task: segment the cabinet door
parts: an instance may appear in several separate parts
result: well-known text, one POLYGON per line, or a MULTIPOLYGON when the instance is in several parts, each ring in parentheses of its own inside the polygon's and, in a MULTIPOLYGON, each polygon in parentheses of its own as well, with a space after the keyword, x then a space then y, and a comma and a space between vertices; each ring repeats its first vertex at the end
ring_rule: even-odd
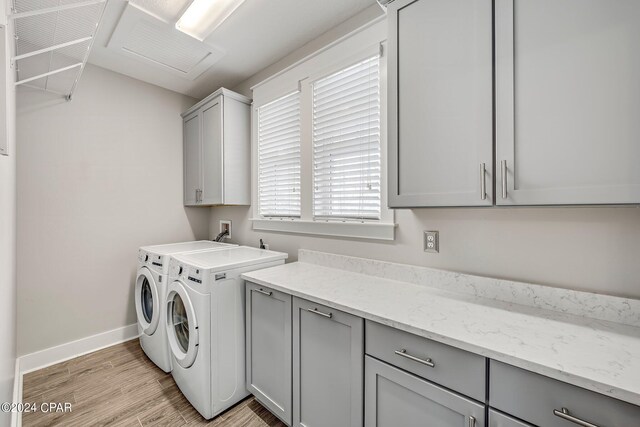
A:
POLYGON ((482 405, 371 357, 366 355, 365 360, 365 426, 371 427, 422 426, 455 427, 483 427, 485 420, 485 407, 482 405))
POLYGON ((262 286, 247 282, 246 289, 246 368, 247 390, 254 395, 258 401, 288 425, 292 423, 292 361, 291 296, 262 286))
POLYGON ((516 419, 506 415, 500 413, 490 408, 489 413, 489 427, 534 427, 529 424, 516 419))
POLYGON ((496 130, 497 204, 504 205, 627 204, 640 202, 640 169, 637 162, 640 157, 640 51, 637 47, 640 36, 640 3, 636 0, 496 0, 496 130))
POLYGON ((224 101, 223 128, 224 132, 223 161, 224 169, 223 186, 224 203, 228 205, 251 205, 251 114, 250 105, 240 100, 225 96, 224 101))
POLYGON ((294 297, 293 306, 294 319, 293 332, 293 382, 294 386, 293 425, 297 427, 334 427, 363 426, 363 356, 364 352, 363 319, 337 310, 294 297))
POLYGON ((222 123, 223 109, 223 99, 221 96, 204 105, 201 109, 202 125, 202 178, 203 182, 202 193, 202 203, 216 205, 224 203, 223 184, 223 127, 222 123))
POLYGON ((199 192, 201 188, 201 166, 200 162, 201 158, 201 118, 199 110, 191 114, 183 119, 183 131, 184 139, 183 143, 184 193, 184 204, 188 206, 197 204, 199 200, 199 192))
POLYGON ((388 59, 389 89, 388 99, 389 153, 389 206, 396 207, 492 205, 493 201, 493 129, 492 0, 397 0, 389 4, 389 55, 388 59))

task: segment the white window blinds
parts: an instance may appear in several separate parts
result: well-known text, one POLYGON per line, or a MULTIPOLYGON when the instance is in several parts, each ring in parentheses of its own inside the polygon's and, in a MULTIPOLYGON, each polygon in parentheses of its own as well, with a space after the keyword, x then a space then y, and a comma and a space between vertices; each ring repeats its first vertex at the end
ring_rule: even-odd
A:
POLYGON ((332 219, 380 219, 381 205, 380 104, 379 57, 375 56, 317 81, 313 83, 313 154, 314 176, 314 217, 332 219))
POLYGON ((258 187, 260 215, 264 217, 300 217, 300 92, 295 92, 258 108, 258 161, 259 172, 258 187))

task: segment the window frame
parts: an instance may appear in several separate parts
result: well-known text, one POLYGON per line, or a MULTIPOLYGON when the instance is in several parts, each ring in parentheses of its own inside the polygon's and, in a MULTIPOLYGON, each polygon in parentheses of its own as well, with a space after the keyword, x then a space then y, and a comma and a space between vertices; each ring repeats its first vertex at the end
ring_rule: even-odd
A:
POLYGON ((251 221, 255 230, 382 240, 395 240, 394 210, 388 208, 387 181, 387 71, 386 42, 382 40, 364 49, 360 46, 355 49, 359 42, 354 40, 350 49, 340 49, 339 54, 331 55, 331 51, 341 47, 339 44, 321 52, 313 58, 304 60, 282 75, 276 76, 267 83, 268 88, 264 88, 258 97, 254 91, 254 104, 252 108, 252 131, 253 143, 252 189, 253 209, 251 221), (358 219, 314 218, 313 205, 314 190, 313 155, 313 82, 356 64, 375 55, 379 53, 380 95, 380 121, 381 187, 380 191, 381 205, 380 219, 358 219), (258 189, 258 129, 257 116, 259 107, 291 93, 295 85, 300 92, 300 115, 301 139, 300 156, 301 184, 300 191, 301 217, 260 217, 258 189), (321 68, 312 60, 324 55, 321 68), (308 68, 305 73, 305 64, 308 68), (341 57, 336 59, 331 56, 341 57))

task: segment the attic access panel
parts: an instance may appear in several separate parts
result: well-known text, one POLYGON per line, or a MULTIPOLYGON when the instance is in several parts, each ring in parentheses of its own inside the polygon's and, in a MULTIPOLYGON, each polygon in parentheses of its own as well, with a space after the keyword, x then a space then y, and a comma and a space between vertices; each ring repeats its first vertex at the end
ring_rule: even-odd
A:
POLYGON ((175 29, 173 25, 150 14, 133 4, 128 3, 114 31, 108 44, 109 48, 129 57, 163 69, 174 74, 190 80, 194 80, 224 56, 224 52, 186 35, 175 29))
POLYGON ((15 35, 15 55, 11 61, 16 73, 16 84, 39 88, 71 98, 89 55, 95 35, 102 17, 107 0, 12 0, 12 14, 8 17, 12 18, 15 35))

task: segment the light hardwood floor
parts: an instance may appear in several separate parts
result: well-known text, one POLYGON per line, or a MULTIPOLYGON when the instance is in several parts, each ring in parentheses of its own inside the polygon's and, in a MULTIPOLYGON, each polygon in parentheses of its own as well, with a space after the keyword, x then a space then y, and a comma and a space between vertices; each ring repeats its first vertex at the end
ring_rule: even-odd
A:
POLYGON ((157 426, 192 426, 199 425, 239 427, 285 427, 280 421, 251 397, 210 421, 204 420, 181 394, 170 374, 166 374, 152 363, 142 351, 137 340, 133 340, 24 375, 23 402, 35 402, 39 408, 41 402, 70 402, 73 410, 69 413, 49 413, 36 412, 23 414, 23 427, 42 426, 132 426, 136 427, 157 426))

